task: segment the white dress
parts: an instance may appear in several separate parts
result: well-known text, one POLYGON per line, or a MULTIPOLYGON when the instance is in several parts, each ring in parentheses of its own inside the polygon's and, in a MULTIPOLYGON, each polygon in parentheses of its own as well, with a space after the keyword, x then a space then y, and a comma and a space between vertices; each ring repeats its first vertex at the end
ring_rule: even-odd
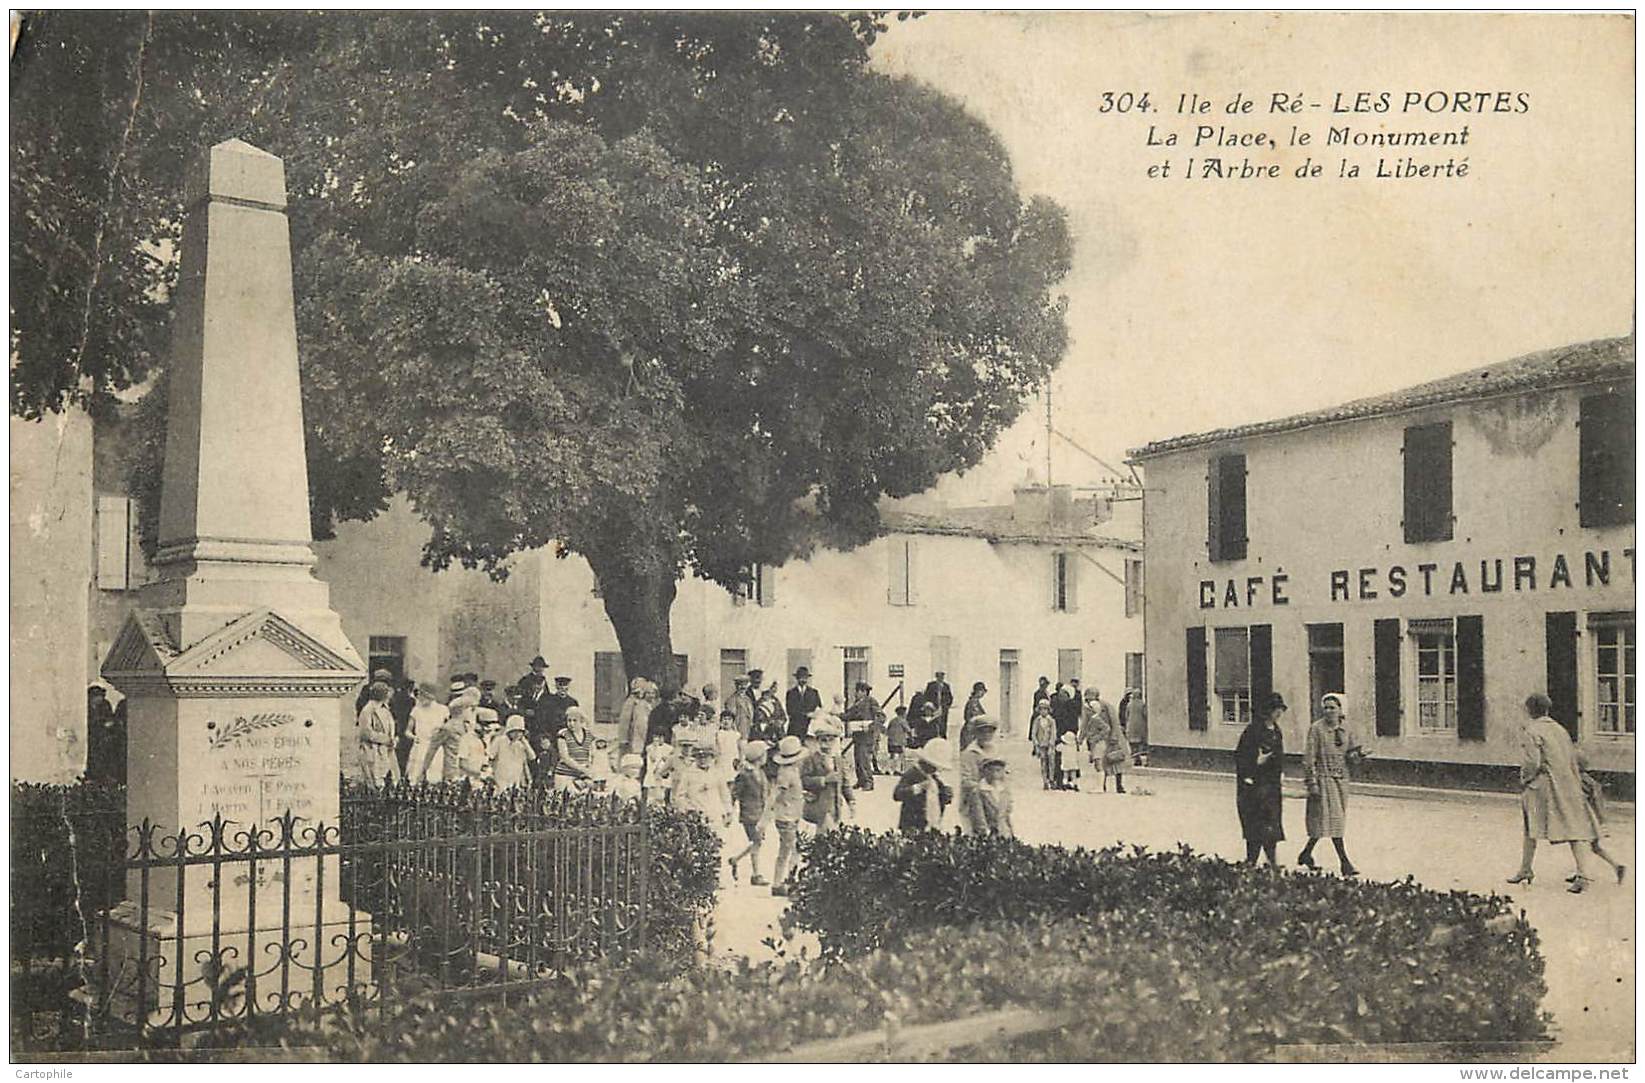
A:
MULTIPOLYGON (((421 768, 428 749, 429 738, 448 720, 450 712, 448 706, 431 700, 427 705, 417 704, 411 712, 409 728, 414 741, 407 762, 408 780, 415 783, 423 780, 421 768)), ((428 781, 439 782, 443 777, 443 753, 437 753, 429 765, 428 781)))

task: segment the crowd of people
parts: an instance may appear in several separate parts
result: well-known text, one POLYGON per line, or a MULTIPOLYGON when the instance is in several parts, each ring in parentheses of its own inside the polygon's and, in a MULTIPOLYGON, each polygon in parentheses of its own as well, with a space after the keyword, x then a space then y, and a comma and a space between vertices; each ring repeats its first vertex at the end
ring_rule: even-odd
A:
MULTIPOLYGON (((445 692, 378 671, 356 699, 358 756, 353 774, 375 783, 404 778, 414 783, 467 780, 501 792, 521 786, 564 786, 699 812, 723 836, 739 825, 741 834, 725 848, 730 872, 782 895, 793 872, 800 833, 826 830, 855 815, 856 794, 875 789, 877 777, 893 777, 901 831, 947 830, 1013 835, 1008 766, 999 743, 1001 726, 985 705, 988 687, 977 681, 960 709, 958 733, 949 739, 955 698, 943 671, 888 715, 885 709, 900 690, 880 701, 866 679, 825 705, 808 667, 798 667, 785 693, 758 668, 738 676, 724 698, 713 684, 666 693, 651 679, 635 676, 617 713, 615 738, 597 741, 566 677, 546 678, 547 661, 538 655, 522 678, 505 688, 474 673, 454 674, 445 692), (777 838, 769 879, 765 857, 770 834, 777 838)), ((1116 711, 1093 689, 1040 680, 1029 738, 1045 769, 1047 788, 1078 789, 1081 757, 1123 794, 1125 766, 1146 746, 1146 709, 1139 692, 1128 690, 1116 711)))

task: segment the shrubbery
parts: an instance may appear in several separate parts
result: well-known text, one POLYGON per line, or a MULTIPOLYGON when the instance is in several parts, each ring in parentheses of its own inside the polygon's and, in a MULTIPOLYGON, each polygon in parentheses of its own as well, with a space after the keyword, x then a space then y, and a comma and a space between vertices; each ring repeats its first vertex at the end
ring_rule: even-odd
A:
MULTIPOLYGON (((913 951, 935 931, 1078 918, 1090 920, 1113 939, 1090 962, 1103 966, 1102 952, 1144 946, 1190 980, 1202 1003, 1215 1003, 1234 1042, 1248 1051, 1283 1043, 1534 1040, 1545 1036, 1543 965, 1534 928, 1511 915, 1509 899, 1430 891, 1409 880, 1394 884, 1275 873, 1196 855, 1185 848, 1169 853, 1036 847, 1000 837, 876 835, 852 827, 815 838, 791 900, 790 921, 818 934, 826 957, 846 960, 877 949, 913 951)), ((1129 1050, 1116 1050, 1119 1059, 1148 1059, 1129 1050)))
MULTIPOLYGON (((1244 1059, 1257 1054, 1259 1043, 1230 1029, 1220 987, 1206 986, 1203 972, 1164 948, 1164 934, 1157 929, 1140 938, 1078 918, 1054 925, 1038 922, 987 930, 937 929, 911 950, 879 952, 826 965, 785 962, 694 970, 669 981, 661 975, 591 971, 509 1006, 415 1003, 357 1027, 337 1025, 290 1034, 288 1044, 319 1043, 327 1060, 464 1062, 744 1061, 772 1057, 809 1042, 946 1021, 1012 1006, 1078 1014, 1078 1023, 1002 1042, 955 1048, 954 1059, 1068 1061, 1120 1060, 1195 1061, 1244 1059)), ((904 1059, 895 1036, 887 1059, 904 1059)))

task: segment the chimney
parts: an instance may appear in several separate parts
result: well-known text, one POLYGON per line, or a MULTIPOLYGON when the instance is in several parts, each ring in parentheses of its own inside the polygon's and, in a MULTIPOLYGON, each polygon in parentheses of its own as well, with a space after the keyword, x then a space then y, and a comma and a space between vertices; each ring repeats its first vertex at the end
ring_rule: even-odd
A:
POLYGON ((1040 485, 1024 485, 1014 488, 1013 521, 1025 525, 1043 525, 1049 521, 1051 514, 1051 499, 1050 490, 1040 485))
POLYGON ((1049 500, 1050 512, 1050 521, 1058 525, 1071 525, 1075 517, 1073 494, 1071 486, 1059 484, 1050 486, 1049 500))

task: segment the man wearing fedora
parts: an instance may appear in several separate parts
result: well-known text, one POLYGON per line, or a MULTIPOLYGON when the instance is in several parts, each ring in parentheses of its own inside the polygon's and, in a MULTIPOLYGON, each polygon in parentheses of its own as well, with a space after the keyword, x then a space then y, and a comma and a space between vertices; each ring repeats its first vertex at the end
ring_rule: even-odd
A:
POLYGON ((949 718, 953 702, 953 692, 947 681, 945 672, 937 671, 924 690, 926 701, 935 705, 938 709, 938 719, 941 737, 947 739, 949 718))
POLYGON ((842 733, 838 724, 829 716, 821 716, 808 730, 816 742, 816 748, 800 765, 800 777, 805 793, 804 818, 817 833, 827 832, 838 826, 848 813, 855 813, 855 800, 847 783, 843 757, 839 755, 839 743, 842 733))
POLYGON ((803 739, 807 736, 811 713, 822 707, 820 693, 809 684, 811 675, 807 667, 801 666, 794 672, 795 685, 788 690, 785 699, 786 712, 789 720, 789 732, 803 739))
POLYGON ((727 702, 727 708, 732 712, 736 729, 741 740, 745 741, 749 740, 754 721, 756 703, 750 688, 751 677, 747 675, 736 675, 734 679, 734 688, 727 702))
POLYGON ((857 681, 854 690, 856 698, 843 716, 852 751, 856 780, 854 788, 867 791, 874 790, 873 761, 875 746, 878 739, 878 726, 883 723, 883 715, 874 697, 870 683, 866 681, 857 681))

